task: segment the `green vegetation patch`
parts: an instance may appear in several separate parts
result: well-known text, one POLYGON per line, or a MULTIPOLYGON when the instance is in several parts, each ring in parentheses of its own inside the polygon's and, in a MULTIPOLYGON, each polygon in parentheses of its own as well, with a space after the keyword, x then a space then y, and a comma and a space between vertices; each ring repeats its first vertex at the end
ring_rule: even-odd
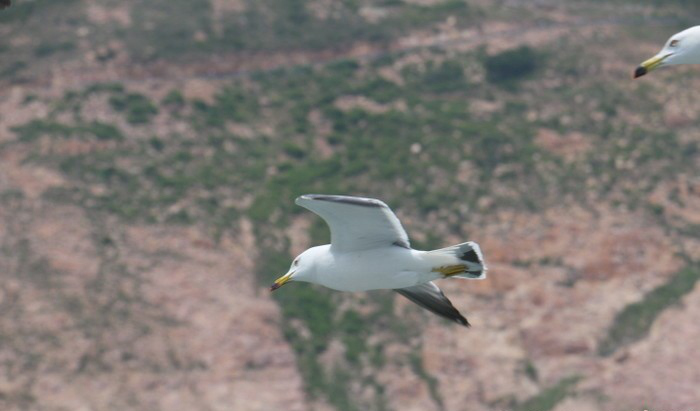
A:
POLYGON ((409 356, 409 362, 414 373, 420 378, 426 382, 431 397, 435 402, 440 410, 444 410, 444 404, 438 388, 438 380, 426 371, 423 365, 422 357, 419 351, 413 351, 409 356))
POLYGON ((646 336, 657 317, 666 309, 678 303, 687 294, 692 291, 696 283, 700 278, 700 267, 695 265, 686 268, 678 272, 666 283, 649 292, 641 301, 626 306, 616 317, 605 339, 600 343, 598 351, 602 355, 606 356, 612 354, 620 347, 633 343, 642 339, 646 336))
POLYGON ((164 106, 175 109, 180 109, 184 107, 186 103, 184 96, 179 90, 173 89, 165 96, 161 102, 164 106))
POLYGON ((43 10, 49 9, 51 11, 55 11, 80 2, 80 0, 34 0, 30 2, 22 1, 16 2, 9 8, 0 13, 0 23, 20 22, 25 21, 37 12, 43 10))
POLYGON ((62 42, 45 42, 38 45, 34 50, 34 54, 38 57, 46 57, 58 53, 70 51, 74 50, 76 47, 75 43, 68 41, 62 42))
POLYGON ((527 400, 514 406, 512 411, 549 411, 551 410, 568 396, 572 394, 574 388, 580 377, 574 376, 563 379, 553 386, 545 389, 535 396, 530 398, 527 400))
MULTIPOLYGON (((662 8, 662 11, 665 6, 672 7, 676 7, 680 9, 680 11, 687 13, 691 10, 696 10, 700 9, 700 6, 697 1, 693 0, 616 0, 615 3, 628 3, 636 5, 651 5, 657 8, 662 8)), ((595 0, 598 1, 602 0, 595 0)))
POLYGON ((467 84, 467 80, 464 74, 464 68, 459 62, 449 60, 430 68, 425 75, 423 79, 423 84, 427 91, 435 92, 439 93, 444 92, 451 92, 463 90, 467 84))
POLYGON ((0 47, 3 57, 0 61, 0 76, 4 81, 28 80, 35 81, 32 75, 45 70, 46 66, 44 61, 38 62, 37 58, 48 58, 75 50, 78 45, 76 38, 76 29, 87 23, 84 14, 84 2, 77 0, 34 0, 30 1, 13 1, 11 7, 5 9, 0 12, 0 25, 4 33, 0 38, 0 47), (28 41, 19 43, 14 40, 27 33, 31 33, 28 41))
POLYGON ((14 76, 25 70, 28 66, 27 62, 20 60, 9 63, 0 69, 0 76, 4 77, 8 77, 14 76))
MULTIPOLYGON (((222 128, 228 121, 245 122, 253 122, 261 109, 256 95, 252 92, 236 86, 230 86, 221 90, 216 96, 214 104, 208 104, 200 100, 193 101, 193 122, 199 129, 214 128, 222 128)), ((178 99, 177 94, 168 94, 168 103, 176 106, 183 100, 178 99)))
POLYGON ((33 120, 28 123, 11 129, 18 135, 19 142, 31 142, 36 140, 43 136, 66 138, 76 137, 84 139, 109 140, 123 140, 124 136, 116 126, 98 121, 93 121, 88 123, 73 125, 68 125, 49 120, 33 120))
POLYGON ((132 25, 124 35, 133 56, 138 59, 174 58, 184 55, 229 52, 338 49, 359 42, 386 43, 402 34, 443 21, 450 16, 458 17, 461 25, 479 14, 464 0, 450 0, 431 5, 414 5, 399 1, 382 2, 375 7, 380 18, 376 20, 366 18, 361 11, 363 4, 354 0, 345 0, 313 5, 305 0, 242 0, 242 9, 215 15, 208 0, 137 0, 132 8, 132 25), (320 13, 313 8, 323 9, 320 13))
POLYGON ((138 93, 128 93, 124 94, 115 94, 110 97, 109 102, 112 108, 116 111, 124 113, 128 122, 132 124, 145 124, 150 122, 153 116, 158 115, 158 109, 148 97, 138 93))
POLYGON ((366 319, 354 310, 350 309, 344 313, 339 323, 342 333, 342 340, 346 349, 345 354, 347 360, 351 363, 355 364, 359 362, 362 354, 367 353, 367 338, 370 330, 366 319))
POLYGON ((211 2, 207 0, 137 0, 132 2, 131 13, 132 25, 124 35, 128 46, 136 59, 141 60, 150 60, 158 57, 172 58, 182 54, 200 51, 210 51, 207 40, 211 38, 212 32, 212 25, 211 16, 213 15, 211 2))
POLYGON ((514 49, 509 50, 490 56, 484 57, 484 64, 487 74, 487 78, 491 83, 512 86, 521 80, 532 76, 540 66, 543 58, 542 54, 537 52, 532 48, 528 46, 522 46, 514 49))

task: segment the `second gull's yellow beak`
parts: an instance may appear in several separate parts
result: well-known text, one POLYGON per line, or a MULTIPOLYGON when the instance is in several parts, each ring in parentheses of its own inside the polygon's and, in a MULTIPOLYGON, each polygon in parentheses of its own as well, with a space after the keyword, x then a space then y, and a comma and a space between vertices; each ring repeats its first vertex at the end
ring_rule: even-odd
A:
POLYGON ((645 61, 638 66, 634 74, 634 78, 638 78, 659 67, 667 57, 668 57, 672 54, 667 54, 665 55, 657 55, 645 61))
POLYGON ((270 288, 270 291, 273 291, 281 287, 285 284, 290 281, 294 273, 293 271, 288 273, 274 281, 270 288))

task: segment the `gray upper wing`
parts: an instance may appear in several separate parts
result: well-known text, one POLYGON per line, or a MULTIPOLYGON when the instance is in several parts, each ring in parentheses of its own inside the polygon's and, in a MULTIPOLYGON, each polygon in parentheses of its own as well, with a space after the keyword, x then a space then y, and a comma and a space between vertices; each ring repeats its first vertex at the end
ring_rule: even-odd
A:
POLYGON ((454 307, 450 301, 439 288, 432 282, 422 284, 411 287, 393 290, 395 291, 422 307, 440 316, 449 320, 454 321, 464 326, 469 327, 470 325, 467 319, 454 307))
POLYGON ((376 199, 334 195, 317 195, 311 194, 301 196, 296 199, 296 204, 305 207, 322 217, 330 227, 331 235, 331 246, 333 250, 343 252, 357 251, 386 246, 394 245, 410 249, 410 243, 406 233, 397 217, 385 203, 376 199))

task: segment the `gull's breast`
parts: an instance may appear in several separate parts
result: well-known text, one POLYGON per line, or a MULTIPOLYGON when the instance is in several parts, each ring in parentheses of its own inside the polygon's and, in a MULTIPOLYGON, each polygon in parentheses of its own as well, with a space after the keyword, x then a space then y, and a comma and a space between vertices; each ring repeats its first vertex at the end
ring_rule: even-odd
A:
POLYGON ((422 278, 421 274, 426 268, 422 266, 420 258, 416 258, 416 251, 394 246, 349 253, 338 253, 333 255, 318 267, 318 279, 321 284, 329 288, 342 291, 364 291, 378 289, 390 289, 410 287, 419 283, 422 278))

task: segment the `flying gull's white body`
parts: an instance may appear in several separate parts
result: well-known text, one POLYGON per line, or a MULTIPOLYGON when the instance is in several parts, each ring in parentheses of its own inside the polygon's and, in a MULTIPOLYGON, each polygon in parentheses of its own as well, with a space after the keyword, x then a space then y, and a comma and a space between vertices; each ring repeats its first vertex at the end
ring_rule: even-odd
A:
POLYGON ((486 269, 480 249, 476 243, 468 242, 433 251, 421 251, 412 249, 407 235, 398 219, 388 206, 379 200, 369 198, 329 195, 305 195, 297 198, 296 203, 316 213, 328 223, 331 231, 331 244, 313 247, 305 251, 295 259, 288 273, 276 280, 270 290, 275 290, 291 280, 315 283, 340 291, 364 291, 380 289, 392 289, 432 312, 466 326, 470 325, 432 281, 441 278, 451 277, 471 279, 485 279, 486 269))
POLYGON ((341 291, 363 291, 379 289, 393 289, 410 287, 438 279, 443 277, 439 272, 430 271, 435 267, 440 265, 440 258, 428 252, 392 246, 352 252, 333 252, 331 245, 322 245, 309 250, 315 261, 317 272, 313 282, 317 283, 329 288, 341 291))

